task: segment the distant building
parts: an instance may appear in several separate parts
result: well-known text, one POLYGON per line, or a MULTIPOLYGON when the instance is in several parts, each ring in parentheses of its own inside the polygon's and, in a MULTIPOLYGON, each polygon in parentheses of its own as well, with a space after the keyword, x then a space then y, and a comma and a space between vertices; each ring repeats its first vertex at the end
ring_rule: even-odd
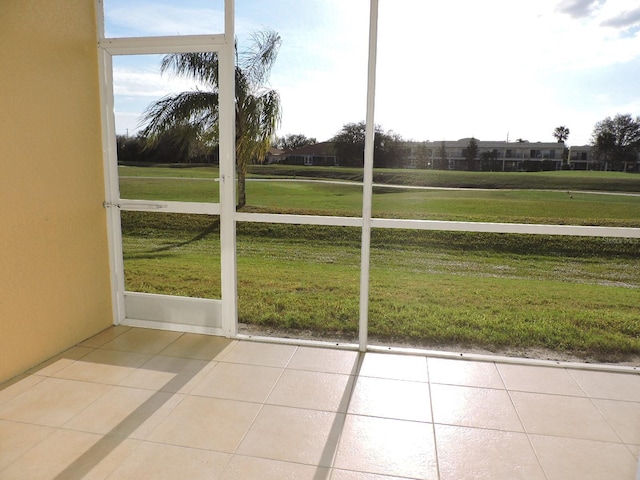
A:
POLYGON ((582 146, 570 146, 568 161, 571 169, 576 170, 588 170, 593 169, 595 162, 594 156, 592 150, 592 146, 588 145, 582 146))
MULTIPOLYGON (((564 143, 550 142, 528 142, 482 141, 476 139, 478 147, 478 153, 474 161, 473 170, 494 171, 524 171, 561 170, 563 165, 564 143)), ((467 151, 471 138, 465 138, 455 141, 409 142, 410 152, 406 162, 406 168, 431 168, 453 170, 464 170, 468 169, 467 151)))
POLYGON ((268 151, 265 159, 265 163, 268 164, 279 163, 282 159, 282 155, 286 152, 283 150, 281 150, 274 147, 270 147, 268 151))
MULTIPOLYGON (((459 140, 447 141, 404 142, 392 164, 400 168, 455 170, 496 171, 516 172, 521 171, 551 171, 564 169, 579 170, 614 170, 614 165, 599 162, 593 151, 593 147, 589 145, 567 147, 561 142, 540 142, 518 141, 514 142, 477 140, 478 152, 471 166, 467 158, 467 151, 472 138, 464 138, 459 140)), ((333 142, 322 142, 289 151, 282 151, 272 148, 267 157, 267 163, 276 163, 311 166, 340 166, 340 160, 336 155, 333 142)), ((635 163, 628 162, 623 165, 625 171, 640 172, 640 155, 635 163)))
POLYGON ((585 145, 583 146, 574 146, 570 147, 568 160, 570 168, 574 170, 598 170, 605 171, 614 170, 630 172, 640 172, 640 152, 636 157, 635 161, 627 159, 625 162, 606 162, 597 157, 591 145, 585 145))
POLYGON ((333 142, 322 142, 309 145, 293 150, 285 152, 280 156, 280 163, 292 165, 321 166, 339 166, 339 161, 336 155, 333 142))

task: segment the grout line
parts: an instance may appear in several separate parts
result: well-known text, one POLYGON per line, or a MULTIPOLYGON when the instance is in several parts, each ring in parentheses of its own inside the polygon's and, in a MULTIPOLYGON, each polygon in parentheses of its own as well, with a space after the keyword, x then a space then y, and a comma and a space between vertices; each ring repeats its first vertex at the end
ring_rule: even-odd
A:
MULTIPOLYGON (((274 367, 281 369, 280 373, 262 402, 259 402, 260 406, 258 409, 249 426, 240 439, 233 452, 232 451, 232 455, 236 455, 239 448, 254 425, 256 420, 260 414, 263 410, 270 396, 273 392, 282 377, 287 366, 297 351, 299 347, 296 346, 290 357, 286 363, 284 367, 274 367)), ((257 365, 263 367, 267 367, 266 365, 257 365)), ((271 366, 267 366, 273 368, 275 368, 271 366)), ((236 345, 240 344, 238 342, 236 345)))
MULTIPOLYGON (((593 406, 600 415, 607 425, 608 425, 618 438, 622 444, 626 444, 625 440, 622 437, 618 432, 618 431, 612 424, 604 413, 597 405, 594 401, 594 399, 590 397, 588 397, 592 406, 593 406)), ((617 402, 617 400, 608 400, 611 401, 617 402)))
MULTIPOLYGON (((344 413, 339 412, 335 413, 335 418, 331 428, 330 433, 337 427, 339 426, 339 430, 335 440, 335 447, 333 450, 328 472, 331 477, 335 467, 335 463, 338 451, 341 444, 345 426, 349 415, 349 409, 353 396, 366 354, 366 352, 358 351, 351 372, 349 376, 353 378, 350 385, 347 384, 349 388, 345 391, 339 405, 346 403, 344 409, 344 413), (336 423, 339 418, 342 418, 341 426, 336 423)), ((316 473, 313 480, 322 480, 316 473)))
POLYGON ((533 443, 531 438, 530 433, 527 429, 517 408, 512 396, 512 391, 506 388, 506 383, 505 383, 499 368, 496 367, 505 386, 506 391, 512 406, 516 414, 522 428, 522 431, 525 435, 532 452, 533 452, 537 461, 539 467, 546 479, 550 479, 541 461, 541 459, 533 443))
POLYGON ((436 427, 435 418, 434 414, 433 407, 432 385, 430 376, 429 357, 426 357, 425 359, 427 370, 427 380, 429 396, 429 406, 430 410, 431 420, 433 439, 437 479, 441 478, 440 466, 440 462, 438 450, 438 444, 436 432, 436 427))

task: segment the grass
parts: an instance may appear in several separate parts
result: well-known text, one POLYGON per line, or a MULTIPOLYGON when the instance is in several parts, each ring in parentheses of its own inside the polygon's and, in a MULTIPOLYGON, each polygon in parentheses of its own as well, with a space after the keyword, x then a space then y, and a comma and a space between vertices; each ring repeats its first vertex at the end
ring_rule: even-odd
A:
MULTIPOLYGON (((375 341, 400 342, 448 348, 480 348, 488 350, 544 348, 603 361, 613 361, 640 354, 640 312, 637 299, 640 286, 640 239, 628 239, 374 229, 372 234, 369 333, 375 341)), ((357 338, 360 271, 360 228, 240 223, 237 230, 239 321, 270 328, 305 330, 328 337, 357 338)), ((373 216, 479 221, 548 223, 640 227, 640 196, 581 193, 595 183, 612 191, 636 191, 640 176, 597 172, 557 172, 505 174, 384 170, 375 174, 438 184, 512 185, 515 190, 472 191, 418 190, 377 187, 374 192, 373 216), (558 191, 526 189, 525 185, 542 185, 562 190, 558 191)), ((126 284, 128 290, 220 299, 220 249, 217 217, 160 213, 122 212, 126 284)), ((290 175, 341 175, 340 180, 357 180, 358 169, 252 167, 253 176, 264 181, 248 182, 248 211, 360 216, 362 198, 360 185, 279 181, 290 175)), ((217 170, 210 168, 121 168, 121 197, 189 201, 218 201, 217 170)))
MULTIPOLYGON (((640 284, 640 240, 620 239, 387 230, 374 230, 372 239, 370 301, 370 334, 381 341, 404 342, 433 346, 482 348, 487 350, 542 348, 608 361, 640 353, 640 318, 637 301, 640 284)), ((357 337, 360 263, 360 232, 359 228, 240 223, 237 228, 239 321, 267 327, 309 330, 320 336, 357 337)), ((127 289, 139 291, 218 298, 220 294, 218 222, 215 217, 135 212, 123 212, 123 224, 127 289)))
MULTIPOLYGON (((625 192, 640 192, 640 175, 631 173, 615 172, 574 171, 532 172, 476 172, 408 169, 374 169, 374 183, 413 186, 425 186, 449 188, 463 188, 567 190, 625 192)), ((362 182, 363 168, 337 167, 310 167, 278 165, 250 165, 248 169, 248 177, 264 179, 274 178, 319 179, 327 179, 356 182, 362 182)), ((188 165, 168 165, 143 167, 119 166, 120 177, 208 178, 215 179, 219 177, 218 167, 192 167, 188 165)))
MULTIPOLYGON (((454 188, 460 187, 473 188, 508 189, 540 189, 630 192, 640 192, 640 175, 620 172, 566 171, 540 172, 476 172, 408 169, 374 169, 373 179, 375 183, 454 188)), ((265 177, 312 178, 334 179, 354 181, 362 181, 363 169, 343 167, 308 167, 277 165, 254 165, 249 167, 249 173, 255 176, 265 177)))
MULTIPOLYGON (((381 187, 374 188, 373 203, 373 216, 384 218, 401 218, 464 221, 559 224, 640 227, 640 195, 609 195, 577 192, 583 178, 598 178, 601 184, 614 185, 614 189, 621 189, 630 178, 640 185, 640 176, 608 172, 545 172, 509 174, 504 175, 522 178, 561 178, 569 190, 556 191, 542 190, 415 190, 381 187), (578 182, 572 185, 571 178, 578 182)), ((362 216, 362 186, 347 184, 281 181, 274 179, 270 181, 249 181, 247 185, 248 204, 245 211, 319 215, 362 216)), ((212 169, 180 169, 178 173, 210 176, 176 178, 164 176, 171 168, 148 168, 120 167, 125 175, 120 181, 121 196, 124 198, 202 202, 219 202, 219 189, 212 169)), ((434 171, 444 177, 456 179, 469 177, 488 178, 496 174, 434 171)), ((401 170, 402 175, 425 173, 421 171, 401 170)), ((299 167, 296 171, 305 173, 308 169, 299 167)), ((321 172, 331 169, 316 168, 321 172)), ((293 171, 290 166, 284 172, 293 171)))

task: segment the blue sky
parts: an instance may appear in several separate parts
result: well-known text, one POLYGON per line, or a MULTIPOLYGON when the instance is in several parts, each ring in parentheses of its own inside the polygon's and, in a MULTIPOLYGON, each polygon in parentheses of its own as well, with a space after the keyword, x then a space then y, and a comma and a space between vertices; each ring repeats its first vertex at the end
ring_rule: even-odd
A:
MULTIPOLYGON (((562 124, 570 128, 569 145, 588 144, 595 122, 618 113, 640 114, 640 7, 637 0, 445 0, 380 0, 376 109, 376 123, 409 139, 435 141, 473 136, 482 140, 508 140, 553 141, 552 130, 562 124)), ((346 123, 365 119, 369 1, 361 0, 236 0, 236 31, 241 47, 253 31, 268 27, 280 33, 283 43, 269 84, 281 93, 283 116, 280 134, 301 133, 322 140, 330 139, 346 123)), ((223 29, 222 0, 105 0, 105 24, 107 36, 140 36, 218 33, 223 29)), ((158 76, 159 57, 115 57, 114 64, 117 132, 135 132, 141 111, 154 100, 170 92, 192 87, 180 79, 158 76)))

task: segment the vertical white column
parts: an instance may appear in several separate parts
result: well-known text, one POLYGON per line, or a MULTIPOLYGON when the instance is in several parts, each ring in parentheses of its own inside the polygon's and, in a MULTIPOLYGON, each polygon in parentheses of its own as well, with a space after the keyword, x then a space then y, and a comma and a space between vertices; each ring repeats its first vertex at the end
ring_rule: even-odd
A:
POLYGON ((220 84, 219 119, 220 151, 220 201, 221 205, 220 226, 221 266, 222 320, 222 327, 227 337, 234 337, 237 333, 237 281, 236 258, 236 236, 235 213, 236 202, 235 183, 235 33, 234 0, 225 0, 225 44, 223 49, 219 54, 219 80, 220 84))
POLYGON ((370 7, 369 48, 367 94, 366 131, 365 136, 364 165, 363 192, 361 260, 360 302, 359 323, 359 351, 367 350, 368 335, 369 285, 370 253, 371 226, 373 167, 375 124, 375 92, 377 44, 378 10, 378 0, 371 0, 370 7))
POLYGON ((119 209, 114 206, 119 202, 119 186, 115 127, 113 85, 112 56, 101 46, 101 42, 104 38, 104 9, 103 0, 95 0, 97 26, 99 86, 101 102, 102 137, 103 155, 102 159, 105 182, 105 203, 107 222, 108 243, 110 262, 110 278, 113 324, 118 325, 125 319, 124 298, 124 268, 122 246, 122 235, 119 209))

